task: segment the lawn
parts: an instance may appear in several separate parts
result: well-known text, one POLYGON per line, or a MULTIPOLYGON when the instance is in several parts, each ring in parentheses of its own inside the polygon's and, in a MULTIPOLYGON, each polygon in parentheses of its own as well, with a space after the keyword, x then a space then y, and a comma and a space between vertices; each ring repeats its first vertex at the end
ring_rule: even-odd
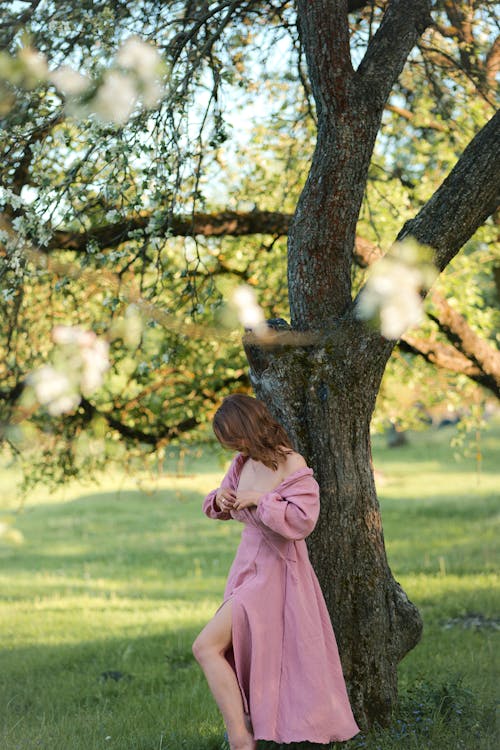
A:
MULTIPOLYGON (((220 604, 225 578, 239 539, 240 526, 209 521, 199 511, 203 494, 219 484, 224 468, 218 453, 193 451, 187 457, 181 473, 173 450, 163 477, 126 477, 115 473, 85 486, 74 484, 54 493, 38 489, 26 500, 22 512, 16 513, 15 470, 4 466, 0 471, 1 500, 0 517, 12 517, 25 542, 0 544, 0 747, 4 750, 220 750, 224 729, 203 677, 191 654, 191 641, 220 604)), ((454 428, 410 434, 409 445, 388 450, 382 437, 375 436, 373 450, 388 558, 395 576, 424 617, 423 641, 399 665, 400 702, 391 728, 360 735, 338 748, 380 750, 430 748, 437 750, 497 750, 500 740, 493 715, 499 680, 498 543, 498 508, 500 425, 498 418, 482 436, 483 459, 480 474, 473 459, 455 460, 448 442, 454 428)))

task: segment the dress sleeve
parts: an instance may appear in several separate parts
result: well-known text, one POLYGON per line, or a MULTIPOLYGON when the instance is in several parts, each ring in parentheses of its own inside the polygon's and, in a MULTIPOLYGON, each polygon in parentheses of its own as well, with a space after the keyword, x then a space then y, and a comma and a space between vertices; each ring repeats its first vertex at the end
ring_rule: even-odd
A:
POLYGON ((319 485, 312 475, 298 478, 280 492, 272 491, 261 496, 256 511, 257 518, 271 530, 289 540, 297 540, 304 539, 314 530, 319 514, 319 485))
POLYGON ((221 510, 217 504, 215 499, 217 492, 220 488, 228 488, 236 490, 237 462, 238 455, 233 458, 233 459, 226 473, 221 482, 220 486, 207 494, 203 501, 203 512, 210 518, 218 520, 231 520, 232 518, 230 512, 221 510))

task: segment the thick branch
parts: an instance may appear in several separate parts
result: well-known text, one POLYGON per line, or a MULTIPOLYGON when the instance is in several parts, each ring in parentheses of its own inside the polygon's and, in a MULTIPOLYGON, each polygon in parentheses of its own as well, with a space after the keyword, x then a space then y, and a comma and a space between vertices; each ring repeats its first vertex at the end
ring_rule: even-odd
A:
POLYGON ((318 135, 310 171, 299 201, 289 233, 288 254, 288 276, 291 322, 295 330, 313 329, 326 331, 337 324, 351 304, 351 269, 356 227, 366 185, 368 169, 379 130, 385 101, 412 47, 428 21, 428 0, 419 0, 410 4, 396 0, 390 3, 381 26, 371 43, 365 60, 357 74, 353 73, 347 38, 347 8, 345 2, 334 3, 318 0, 307 2, 298 2, 298 17, 301 41, 306 52, 309 73, 318 112, 318 135))
MULTIPOLYGON (((247 212, 223 211, 214 214, 178 215, 166 220, 163 227, 159 227, 156 231, 174 236, 194 236, 198 235, 218 237, 223 236, 231 236, 235 237, 256 234, 286 235, 292 215, 277 212, 257 211, 247 212)), ((114 247, 126 241, 131 231, 146 228, 152 216, 151 212, 144 212, 139 215, 115 223, 92 229, 87 232, 56 231, 46 247, 40 248, 43 253, 58 249, 66 249, 85 253, 87 245, 91 239, 101 248, 114 247)))
POLYGON ((441 272, 465 243, 498 207, 500 195, 500 111, 484 126, 466 148, 453 169, 439 188, 416 216, 405 224, 396 239, 401 240, 409 236, 415 237, 420 243, 431 246, 435 251, 434 261, 441 272))
MULTIPOLYGON (((476 335, 461 315, 452 319, 449 313, 442 321, 438 315, 434 319, 440 329, 456 343, 461 338, 468 342, 468 348, 464 349, 465 344, 459 347, 460 351, 442 344, 433 344, 430 351, 426 343, 412 337, 410 347, 409 339, 405 334, 399 344, 400 348, 418 355, 438 366, 462 373, 496 393, 499 387, 498 364, 493 371, 482 363, 496 362, 499 355, 489 343, 476 335), (460 318, 460 324, 458 328, 452 324, 460 318)), ((199 214, 194 217, 175 217, 169 232, 185 236, 195 234, 209 236, 227 235, 238 236, 255 233, 264 234, 271 230, 283 236, 287 234, 292 215, 276 212, 227 212, 212 214, 199 214)), ((124 241, 129 230, 146 225, 150 217, 149 212, 139 217, 87 233, 56 232, 46 250, 68 249, 84 253, 88 240, 95 239, 101 248, 117 245, 119 236, 124 241)), ((355 242, 354 261, 363 269, 384 255, 378 246, 358 235, 355 242)), ((231 268, 220 261, 213 273, 232 273, 247 279, 248 272, 231 268)), ((444 310, 448 303, 436 291, 432 291, 432 299, 438 309, 444 310)))
POLYGON ((414 0, 410 3, 405 0, 390 0, 380 26, 369 44, 365 55, 358 68, 357 73, 363 78, 368 95, 376 96, 381 102, 385 102, 403 68, 409 53, 427 26, 432 23, 429 0, 414 0))
POLYGON ((472 30, 472 15, 469 8, 469 13, 465 12, 462 3, 457 3, 456 0, 445 0, 444 7, 449 20, 459 38, 468 45, 470 45, 474 42, 472 30))
POLYGON ((342 112, 346 111, 348 84, 353 72, 350 52, 350 48, 347 0, 339 0, 332 6, 331 0, 297 0, 297 14, 300 37, 305 50, 311 84, 317 108, 318 120, 321 120, 321 112, 330 111, 342 112))
POLYGON ((370 2, 367 0, 348 0, 348 13, 354 12, 362 9, 366 7, 371 7, 373 4, 373 0, 370 2))

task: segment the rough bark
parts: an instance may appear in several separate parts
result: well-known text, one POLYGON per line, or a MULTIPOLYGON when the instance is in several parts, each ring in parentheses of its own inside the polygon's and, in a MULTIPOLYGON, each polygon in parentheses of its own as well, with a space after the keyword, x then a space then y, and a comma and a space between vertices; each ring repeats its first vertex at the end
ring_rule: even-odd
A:
POLYGON ((334 10, 326 0, 298 1, 299 28, 318 114, 317 142, 310 171, 288 235, 288 280, 292 329, 321 331, 323 340, 304 348, 274 347, 264 354, 247 341, 246 346, 254 389, 289 431, 295 446, 314 468, 321 488, 321 516, 310 542, 310 553, 333 621, 347 686, 356 719, 361 727, 389 723, 397 697, 397 662, 418 642, 422 629, 421 616, 392 576, 386 558, 380 514, 373 475, 369 425, 385 365, 395 341, 372 347, 373 335, 365 331, 351 312, 351 270, 357 221, 366 184, 368 168, 386 100, 409 52, 430 19, 428 2, 403 3, 393 0, 357 71, 353 71, 349 52, 346 2, 340 2, 334 10))
POLYGON ((369 165, 386 101, 410 51, 430 19, 428 1, 420 0, 409 5, 398 0, 391 2, 380 26, 368 47, 366 54, 357 71, 353 70, 349 50, 349 37, 346 1, 337 3, 334 9, 328 0, 298 1, 298 19, 301 42, 305 50, 311 84, 316 104, 318 122, 317 139, 309 174, 298 204, 289 233, 288 268, 289 289, 299 291, 290 295, 291 324, 295 329, 322 328, 331 326, 345 311, 351 300, 351 278, 350 273, 357 221, 365 189, 369 165))
POLYGON ((308 346, 274 345, 263 350, 249 334, 245 340, 245 349, 250 365, 250 376, 256 395, 267 403, 277 419, 286 426, 295 446, 313 467, 321 488, 321 514, 316 528, 308 541, 311 559, 319 578, 332 619, 353 711, 360 726, 367 728, 375 721, 388 724, 397 696, 397 664, 418 641, 422 630, 422 621, 418 612, 392 574, 387 562, 379 507, 373 475, 369 427, 379 383, 367 341, 356 325, 342 325, 322 340, 308 346))
POLYGON ((499 206, 500 200, 500 112, 497 112, 468 145, 455 166, 442 184, 414 219, 405 223, 397 239, 401 240, 411 235, 423 244, 433 247, 435 251, 434 259, 438 269, 442 271, 469 238, 499 206))

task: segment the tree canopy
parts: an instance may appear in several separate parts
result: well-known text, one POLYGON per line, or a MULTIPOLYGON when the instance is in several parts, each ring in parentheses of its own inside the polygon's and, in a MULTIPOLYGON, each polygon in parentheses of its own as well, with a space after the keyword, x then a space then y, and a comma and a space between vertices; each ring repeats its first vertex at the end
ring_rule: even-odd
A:
MULTIPOLYGON (((1 314, 2 381, 0 409, 4 440, 28 467, 26 481, 59 480, 104 466, 110 459, 159 454, 171 440, 206 440, 208 421, 224 393, 250 387, 237 310, 228 303, 242 282, 252 287, 267 319, 289 318, 286 243, 290 222, 305 183, 316 140, 318 99, 297 21, 295 2, 249 2, 6 3, 1 28, 2 115, 1 314), (102 388, 88 390, 70 411, 41 408, 26 385, 29 374, 47 365, 66 367, 76 351, 55 343, 53 329, 62 325, 93 332, 110 346, 111 367, 103 374, 102 388), (148 41, 151 52, 142 47, 130 40, 148 41)), ((493 115, 500 54, 494 2, 433 2, 432 19, 414 46, 387 100, 364 191, 349 281, 353 298, 365 283, 369 266, 389 249, 402 227, 423 208, 474 137, 493 115)), ((498 225, 488 217, 441 275, 426 299, 424 322, 402 335, 384 376, 372 427, 381 429, 389 420, 416 427, 433 404, 454 409, 464 402, 483 403, 488 394, 499 394, 500 366, 495 340, 499 326, 496 279, 498 225)), ((368 74, 382 62, 367 53, 388 8, 388 2, 348 2, 347 38, 354 68, 368 74)), ((328 301, 331 315, 342 302, 328 301)))
POLYGON ((49 3, 11 3, 2 26, 2 208, 2 420, 5 441, 27 466, 27 481, 60 481, 132 456, 158 458, 171 440, 207 438, 208 419, 225 392, 251 388, 269 407, 317 477, 321 493, 320 516, 307 544, 339 642, 351 703, 360 727, 389 723, 397 695, 397 665, 420 640, 423 618, 393 575, 387 560, 372 462, 370 430, 387 419, 416 423, 430 403, 475 403, 468 420, 479 420, 485 393, 498 396, 500 377, 495 247, 500 168, 500 115, 494 111, 494 84, 500 56, 494 3, 428 0, 252 2, 49 3))

